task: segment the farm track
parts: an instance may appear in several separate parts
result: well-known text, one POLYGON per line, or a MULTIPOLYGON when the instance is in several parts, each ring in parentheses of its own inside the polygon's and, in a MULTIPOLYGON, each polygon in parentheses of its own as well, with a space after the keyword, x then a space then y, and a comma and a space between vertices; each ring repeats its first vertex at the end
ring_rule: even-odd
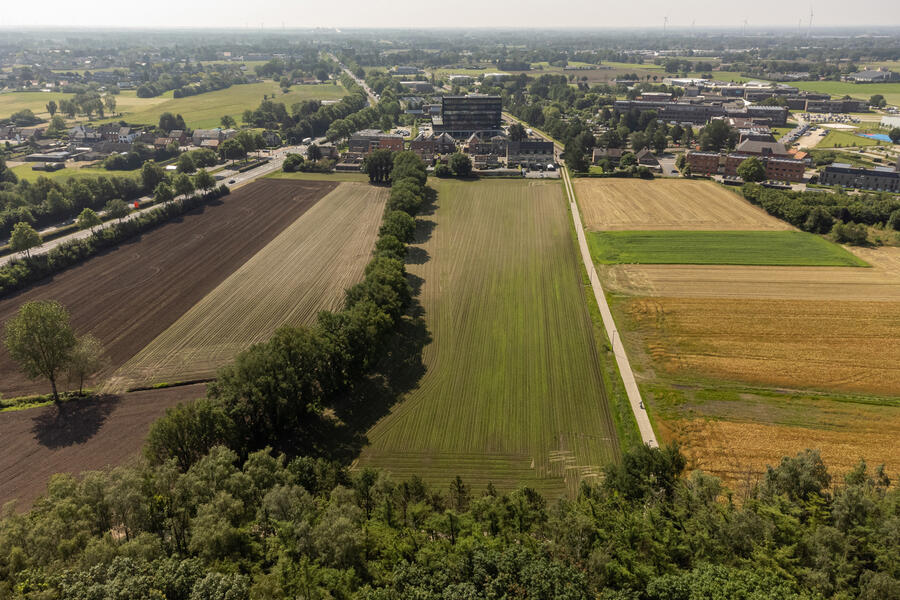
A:
POLYGON ((139 452, 151 424, 165 413, 167 407, 205 396, 205 384, 131 393, 120 396, 106 396, 98 401, 73 401, 61 405, 0 413, 0 438, 3 442, 3 451, 0 455, 0 506, 17 499, 17 510, 24 511, 46 490, 50 477, 58 472, 74 474, 122 464, 139 452))
POLYGON ((411 253, 429 257, 424 263, 408 265, 411 274, 424 280, 420 297, 433 342, 425 347, 423 361, 427 370, 418 387, 367 433, 370 443, 359 460, 360 465, 382 466, 399 475, 415 472, 437 485, 445 485, 456 475, 478 484, 490 481, 503 490, 529 484, 560 496, 582 478, 598 475, 600 466, 618 457, 618 443, 603 386, 575 250, 569 232, 568 218, 559 183, 529 182, 440 182, 432 232, 413 246, 411 253))
MULTIPOLYGON (((109 359, 108 367, 97 379, 104 378, 137 353, 335 187, 332 183, 265 179, 246 186, 217 202, 193 211, 88 260, 45 281, 0 301, 0 324, 10 318, 22 303, 32 300, 51 299, 59 301, 71 312, 74 329, 80 334, 91 333, 102 341, 109 359)), ((0 393, 7 397, 47 392, 47 383, 26 379, 4 349, 0 350, 0 393)))
POLYGON ((233 360, 236 354, 253 344, 266 340, 281 325, 311 325, 321 310, 337 310, 343 305, 344 291, 359 281, 370 258, 386 201, 387 189, 356 183, 344 183, 317 203, 118 370, 110 382, 110 390, 212 377, 217 369, 233 360))
POLYGON ((573 182, 586 229, 595 231, 686 230, 700 231, 705 230, 764 230, 773 231, 794 229, 790 225, 769 215, 762 209, 751 204, 736 194, 709 182, 693 180, 661 179, 647 181, 635 179, 603 179, 575 178, 573 182))

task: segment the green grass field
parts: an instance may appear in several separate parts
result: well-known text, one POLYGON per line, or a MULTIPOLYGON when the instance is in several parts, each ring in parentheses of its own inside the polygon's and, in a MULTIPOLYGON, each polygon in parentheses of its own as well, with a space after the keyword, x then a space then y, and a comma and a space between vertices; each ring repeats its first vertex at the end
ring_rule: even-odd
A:
POLYGON ((840 97, 847 95, 856 98, 868 100, 872 95, 879 94, 883 95, 888 104, 900 105, 900 83, 855 84, 851 82, 829 81, 817 81, 813 82, 791 82, 794 86, 802 90, 825 93, 840 97))
POLYGON ((63 181, 74 178, 81 179, 95 178, 101 176, 105 176, 109 177, 116 176, 138 176, 140 169, 136 169, 131 171, 109 171, 99 168, 92 168, 72 169, 66 168, 56 171, 34 171, 29 163, 11 168, 19 179, 34 182, 40 177, 44 177, 54 181, 63 181))
POLYGON ((828 133, 819 143, 816 147, 821 148, 849 147, 864 146, 889 145, 889 144, 855 134, 851 132, 831 129, 828 133))
POLYGON ((445 486, 457 475, 479 492, 489 481, 502 490, 527 484, 556 497, 574 491, 580 478, 596 476, 603 463, 617 459, 619 449, 614 422, 604 391, 601 370, 576 250, 570 234, 570 220, 559 182, 499 181, 431 181, 438 193, 434 213, 420 218, 420 238, 410 251, 410 274, 423 282, 419 298, 430 339, 423 352, 425 372, 417 386, 366 434, 370 443, 363 451, 358 465, 383 467, 401 479, 416 473, 435 485, 445 486))
POLYGON ((348 93, 341 84, 298 85, 291 88, 288 94, 283 94, 277 83, 270 81, 261 83, 236 85, 226 89, 177 99, 171 98, 171 91, 160 97, 166 100, 149 107, 131 112, 127 112, 119 106, 123 115, 112 120, 124 119, 131 123, 157 124, 161 114, 165 112, 182 115, 190 128, 210 128, 219 126, 221 116, 230 115, 240 123, 242 113, 248 109, 255 109, 263 100, 264 95, 287 106, 289 111, 292 104, 308 99, 329 100, 338 100, 348 93))
POLYGON ((356 172, 311 173, 297 172, 291 173, 287 173, 283 171, 277 171, 266 176, 267 178, 280 179, 305 180, 333 181, 338 182, 369 182, 368 176, 364 173, 356 172))
POLYGON ((838 245, 812 234, 794 231, 617 231, 613 232, 588 232, 588 241, 594 261, 600 264, 711 264, 734 265, 798 266, 868 266, 865 262, 838 245))
MULTIPOLYGON (((175 99, 172 90, 154 98, 138 98, 134 90, 126 90, 116 96, 117 104, 115 116, 106 115, 105 119, 96 119, 97 123, 124 120, 133 123, 156 125, 162 112, 181 114, 190 128, 210 128, 218 126, 222 116, 228 114, 240 122, 243 110, 256 108, 266 95, 278 102, 284 103, 289 109, 292 104, 308 99, 329 100, 338 100, 348 93, 341 84, 297 85, 292 87, 288 94, 283 94, 278 84, 272 80, 259 83, 235 85, 227 89, 175 99)), ((20 110, 27 108, 43 119, 50 119, 46 110, 46 104, 51 100, 69 99, 71 95, 55 92, 16 92, 0 94, 0 119, 5 118, 20 110)), ((75 121, 85 121, 82 116, 75 121)))

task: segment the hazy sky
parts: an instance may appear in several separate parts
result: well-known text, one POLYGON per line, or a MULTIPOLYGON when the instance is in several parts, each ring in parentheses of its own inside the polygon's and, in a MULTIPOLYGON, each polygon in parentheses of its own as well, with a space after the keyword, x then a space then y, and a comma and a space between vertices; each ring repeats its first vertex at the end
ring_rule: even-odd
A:
MULTIPOLYGON (((43 26, 61 27, 80 26, 123 27, 249 27, 253 28, 312 27, 633 27, 662 26, 663 17, 668 16, 670 27, 690 27, 693 21, 700 27, 740 27, 746 18, 749 27, 779 25, 796 28, 801 17, 805 28, 809 18, 810 3, 802 1, 768 0, 639 0, 444 0, 437 2, 422 0, 264 0, 255 2, 243 0, 81 0, 41 0, 34 2, 19 0, 0 0, 0 28, 43 26)), ((812 4, 814 12, 813 27, 867 25, 900 26, 900 3, 896 0, 815 0, 812 4)))

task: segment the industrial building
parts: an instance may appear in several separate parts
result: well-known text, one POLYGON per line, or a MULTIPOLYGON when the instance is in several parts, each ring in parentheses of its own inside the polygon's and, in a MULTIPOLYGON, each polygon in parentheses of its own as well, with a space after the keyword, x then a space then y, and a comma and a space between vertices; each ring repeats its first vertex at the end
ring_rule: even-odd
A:
POLYGON ((824 168, 819 181, 823 184, 874 191, 900 192, 900 171, 889 167, 876 167, 872 169, 859 168, 843 163, 834 163, 824 168))

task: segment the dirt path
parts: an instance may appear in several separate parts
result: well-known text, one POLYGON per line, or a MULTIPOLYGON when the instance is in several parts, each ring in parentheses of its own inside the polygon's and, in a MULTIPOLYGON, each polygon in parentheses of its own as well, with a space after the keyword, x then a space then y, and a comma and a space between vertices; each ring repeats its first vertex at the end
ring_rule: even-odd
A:
POLYGON ((138 454, 152 423, 164 414, 167 408, 205 395, 205 384, 131 393, 123 396, 108 396, 98 401, 74 401, 63 405, 0 413, 0 437, 4 449, 0 457, 0 506, 15 499, 19 511, 26 510, 45 491, 50 476, 56 473, 77 473, 121 464, 138 454))

